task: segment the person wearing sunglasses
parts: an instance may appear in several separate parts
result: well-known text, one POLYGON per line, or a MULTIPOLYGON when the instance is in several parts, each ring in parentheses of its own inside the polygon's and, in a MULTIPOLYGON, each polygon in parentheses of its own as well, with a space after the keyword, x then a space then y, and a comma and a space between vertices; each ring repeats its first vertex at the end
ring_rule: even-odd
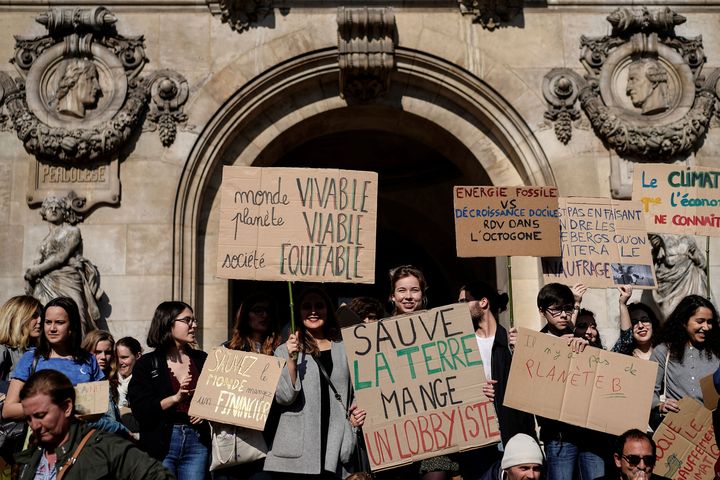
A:
POLYGON ((648 434, 637 429, 630 429, 617 438, 613 459, 617 470, 594 480, 670 480, 667 478, 653 473, 656 462, 656 444, 648 434))
POLYGON ((165 301, 157 307, 148 332, 147 343, 154 351, 144 355, 136 362, 128 389, 128 401, 139 426, 140 435, 139 446, 153 457, 157 459, 180 480, 196 480, 205 478, 208 468, 210 437, 208 424, 201 419, 188 415, 191 400, 207 356, 205 352, 192 348, 196 341, 198 322, 190 305, 179 301, 165 301))

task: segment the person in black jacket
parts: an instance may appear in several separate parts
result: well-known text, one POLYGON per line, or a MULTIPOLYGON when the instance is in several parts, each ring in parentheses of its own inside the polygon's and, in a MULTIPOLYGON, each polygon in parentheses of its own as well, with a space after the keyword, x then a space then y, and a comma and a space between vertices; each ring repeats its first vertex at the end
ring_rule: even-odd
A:
MULTIPOLYGON (((497 414, 503 445, 519 432, 535 437, 535 427, 533 415, 504 406, 503 404, 512 358, 508 342, 508 332, 497 320, 498 314, 506 309, 508 301, 507 294, 499 292, 484 282, 479 281, 461 286, 458 302, 467 302, 471 314, 488 384, 484 391, 493 401, 497 414)), ((502 455, 497 447, 493 446, 460 455, 461 471, 464 479, 478 478, 502 455)))
POLYGON ((206 421, 188 415, 189 406, 201 371, 207 356, 205 352, 193 349, 190 345, 196 342, 197 321, 190 306, 182 302, 172 301, 162 303, 157 307, 148 333, 147 344, 156 350, 142 356, 136 363, 128 391, 128 398, 132 412, 139 424, 141 448, 160 461, 180 480, 202 480, 208 471, 209 448, 209 430, 206 421))

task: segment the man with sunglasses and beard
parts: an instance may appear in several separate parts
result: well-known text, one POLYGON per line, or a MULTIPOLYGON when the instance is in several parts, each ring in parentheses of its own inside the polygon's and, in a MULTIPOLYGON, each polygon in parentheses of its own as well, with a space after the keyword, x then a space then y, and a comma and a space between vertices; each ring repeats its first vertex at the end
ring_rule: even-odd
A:
POLYGON ((649 435, 637 429, 631 429, 622 434, 617 440, 614 455, 614 462, 616 466, 616 471, 605 476, 594 480, 669 480, 667 477, 652 474, 656 463, 656 447, 655 443, 649 435))

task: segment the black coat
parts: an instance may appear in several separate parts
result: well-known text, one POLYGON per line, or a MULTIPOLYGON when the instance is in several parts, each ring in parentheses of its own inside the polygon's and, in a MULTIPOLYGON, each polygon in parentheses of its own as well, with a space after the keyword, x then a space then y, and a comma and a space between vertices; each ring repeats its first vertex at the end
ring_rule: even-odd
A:
POLYGON ((512 359, 511 351, 509 347, 507 330, 498 323, 491 354, 491 374, 493 379, 498 381, 495 385, 495 396, 494 405, 497 413, 503 444, 507 444, 510 438, 519 433, 525 433, 536 439, 534 419, 533 415, 503 405, 512 359))
MULTIPOLYGON (((176 415, 175 407, 165 410, 160 407, 161 400, 176 393, 171 384, 171 373, 167 364, 166 355, 156 350, 142 356, 136 363, 133 369, 132 376, 128 389, 128 399, 133 415, 138 422, 140 435, 139 446, 149 454, 159 460, 163 460, 168 453, 174 420, 176 415)), ((188 355, 196 365, 197 370, 201 372, 208 354, 200 350, 188 349, 188 355)), ((192 427, 200 431, 202 444, 210 446, 209 428, 206 421, 192 427)))

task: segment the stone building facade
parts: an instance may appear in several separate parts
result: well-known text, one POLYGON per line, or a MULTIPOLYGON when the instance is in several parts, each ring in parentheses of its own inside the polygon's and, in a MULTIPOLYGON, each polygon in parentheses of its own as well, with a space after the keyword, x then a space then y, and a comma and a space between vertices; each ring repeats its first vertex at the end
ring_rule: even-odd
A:
MULTIPOLYGON (((0 125, 0 288, 7 297, 24 291, 23 274, 33 262, 48 228, 36 210, 46 196, 73 193, 81 199, 72 205, 82 214, 83 255, 100 271, 102 319, 116 336, 133 335, 143 340, 154 308, 162 299, 181 299, 196 307, 205 349, 227 339, 229 314, 253 285, 214 277, 222 165, 335 167, 379 171, 377 286, 359 288, 333 287, 336 298, 358 292, 387 296, 386 268, 415 262, 428 272, 433 303, 449 303, 462 281, 481 277, 508 289, 506 259, 456 259, 450 190, 456 184, 517 185, 557 185, 562 196, 625 196, 633 165, 640 160, 679 161, 702 166, 720 166, 720 130, 715 112, 715 69, 720 66, 719 4, 691 2, 648 2, 646 14, 635 2, 590 0, 506 1, 479 0, 345 1, 313 0, 107 0, 102 10, 87 0, 71 2, 8 0, 0 5, 0 96, 4 97, 0 125), (633 43, 632 37, 649 39, 636 52, 653 50, 669 77, 670 99, 649 111, 650 100, 632 98, 627 87, 628 61, 620 59, 619 80, 608 81, 618 103, 609 107, 632 113, 624 122, 649 126, 679 122, 696 112, 700 123, 684 127, 685 144, 667 147, 662 129, 623 146, 604 131, 580 92, 588 77, 603 83, 597 61, 612 60, 610 51, 633 43), (84 50, 98 58, 95 71, 86 68, 86 81, 96 85, 84 101, 79 88, 62 107, 52 87, 83 62, 67 59, 84 50), (588 54, 582 39, 609 38, 599 59, 588 54), (100 143, 82 143, 84 131, 112 130, 100 143), (36 116, 35 135, 18 126, 28 110, 36 116), (687 94, 687 82, 703 83, 707 95, 703 104, 699 88, 687 94), (679 37, 691 40, 675 49, 662 39, 679 37), (40 141, 56 134, 54 147, 40 141), (607 18, 620 9, 615 24, 607 18), (642 142, 666 147, 640 147, 642 142)), ((534 299, 541 282, 539 260, 527 257, 512 258, 513 309, 516 324, 537 328, 539 321, 534 299)), ((585 305, 597 313, 603 335, 615 336, 616 291, 592 290, 585 305)), ((717 266, 717 242, 710 242, 711 273, 717 266)))

